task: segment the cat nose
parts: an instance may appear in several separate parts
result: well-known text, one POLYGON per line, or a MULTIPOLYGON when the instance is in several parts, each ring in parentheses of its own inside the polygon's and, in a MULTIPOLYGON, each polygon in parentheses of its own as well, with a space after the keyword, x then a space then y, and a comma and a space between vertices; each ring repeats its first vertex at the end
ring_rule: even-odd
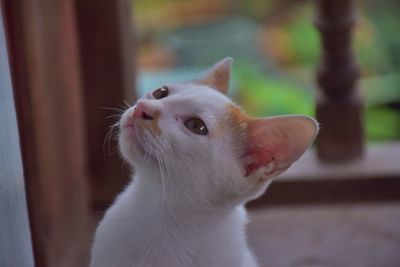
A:
POLYGON ((146 104, 142 102, 138 102, 134 109, 133 117, 136 119, 151 120, 155 119, 153 118, 155 117, 151 114, 153 113, 147 105, 146 107, 146 104))

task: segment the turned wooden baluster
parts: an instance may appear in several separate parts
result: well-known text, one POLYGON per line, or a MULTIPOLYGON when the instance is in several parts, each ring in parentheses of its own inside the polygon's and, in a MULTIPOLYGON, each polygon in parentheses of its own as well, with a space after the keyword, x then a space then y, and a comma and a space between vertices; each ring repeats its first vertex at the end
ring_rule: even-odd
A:
POLYGON ((317 141, 318 149, 318 158, 323 161, 331 162, 346 161, 353 160, 361 157, 363 153, 363 126, 362 119, 363 105, 357 82, 360 72, 354 58, 351 46, 352 36, 352 29, 355 23, 356 18, 355 13, 355 4, 353 0, 316 0, 317 14, 315 23, 320 32, 322 49, 321 60, 317 72, 318 95, 317 100, 317 118, 321 125, 321 130, 317 141))

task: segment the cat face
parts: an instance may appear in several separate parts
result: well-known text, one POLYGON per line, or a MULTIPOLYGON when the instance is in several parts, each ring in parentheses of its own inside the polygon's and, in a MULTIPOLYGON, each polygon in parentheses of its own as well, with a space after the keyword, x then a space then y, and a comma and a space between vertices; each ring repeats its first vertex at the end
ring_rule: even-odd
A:
POLYGON ((248 200, 257 196, 265 189, 271 178, 286 170, 294 161, 298 159, 311 143, 317 133, 317 124, 313 119, 303 116, 283 116, 257 119, 245 115, 240 108, 224 95, 228 91, 230 71, 232 60, 228 58, 218 63, 200 80, 188 83, 166 85, 148 93, 138 100, 135 106, 127 110, 121 118, 119 142, 122 155, 139 172, 153 171, 175 190, 175 194, 187 194, 188 198, 211 203, 222 203, 248 200))
POLYGON ((192 83, 186 84, 168 85, 148 93, 138 100, 135 106, 129 109, 122 115, 121 122, 120 148, 125 158, 137 168, 141 168, 145 164, 152 164, 157 157, 167 156, 160 153, 168 153, 169 159, 189 159, 199 163, 202 157, 209 157, 209 149, 215 145, 223 139, 222 126, 219 119, 224 116, 226 106, 231 102, 227 97, 205 86, 192 83), (158 98, 162 94, 162 98, 158 98))

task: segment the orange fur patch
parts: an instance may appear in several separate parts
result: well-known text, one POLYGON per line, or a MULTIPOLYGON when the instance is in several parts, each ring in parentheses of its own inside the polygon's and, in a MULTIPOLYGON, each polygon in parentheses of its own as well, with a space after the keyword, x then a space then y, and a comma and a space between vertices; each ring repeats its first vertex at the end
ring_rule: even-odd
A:
POLYGON ((244 164, 245 176, 248 176, 260 167, 268 165, 270 162, 274 161, 273 151, 270 151, 267 146, 257 130, 258 123, 260 123, 259 119, 246 115, 240 108, 230 103, 227 107, 229 112, 229 115, 226 121, 228 128, 233 133, 234 139, 234 144, 237 148, 240 157, 244 164))
POLYGON ((237 106, 233 104, 228 104, 227 107, 228 111, 228 115, 223 122, 223 124, 227 125, 231 130, 240 135, 236 137, 238 137, 242 136, 242 135, 247 133, 247 128, 248 130, 249 123, 252 119, 252 118, 243 113, 243 111, 237 106))
POLYGON ((157 111, 152 114, 153 120, 149 121, 144 121, 142 120, 138 125, 141 127, 146 129, 150 131, 157 136, 161 134, 161 130, 158 124, 158 121, 161 115, 161 111, 157 111))
POLYGON ((249 125, 253 118, 243 113, 243 111, 237 106, 233 104, 228 104, 226 107, 228 111, 226 117, 221 121, 221 125, 226 129, 233 138, 233 143, 234 149, 240 158, 245 154, 247 141, 248 141, 248 131, 249 125))

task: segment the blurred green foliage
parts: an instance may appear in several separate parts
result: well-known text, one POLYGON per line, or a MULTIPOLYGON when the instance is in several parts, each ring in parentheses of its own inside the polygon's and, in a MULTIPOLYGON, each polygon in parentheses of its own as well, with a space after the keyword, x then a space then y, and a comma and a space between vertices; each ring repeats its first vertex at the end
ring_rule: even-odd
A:
POLYGON ((311 7, 309 5, 305 5, 298 8, 291 14, 290 19, 286 23, 279 27, 282 31, 286 32, 288 38, 287 42, 291 50, 292 59, 291 64, 296 65, 300 65, 304 68, 314 68, 320 54, 320 50, 319 35, 317 31, 312 22, 313 14, 311 7))
POLYGON ((312 94, 299 85, 297 81, 288 79, 287 75, 265 75, 265 72, 251 64, 243 62, 236 62, 234 70, 235 83, 239 90, 235 93, 235 98, 248 113, 254 116, 279 115, 295 113, 314 115, 314 100, 312 94))
MULTIPOLYGON (((400 139, 400 39, 398 33, 400 26, 399 6, 393 7, 392 3, 387 3, 387 7, 381 5, 379 10, 366 5, 363 9, 373 8, 373 12, 362 11, 357 25, 354 31, 354 52, 363 73, 360 83, 360 87, 365 97, 365 128, 368 141, 383 141, 400 139)), ((310 88, 310 83, 304 83, 304 77, 298 76, 300 68, 309 78, 317 65, 320 51, 319 35, 312 21, 312 2, 295 10, 278 28, 284 33, 276 36, 285 36, 285 52, 290 54, 290 61, 285 63, 283 67, 279 68, 280 74, 262 71, 249 65, 243 64, 235 67, 239 70, 234 74, 240 89, 238 95, 239 101, 248 112, 259 116, 294 113, 313 115, 315 103, 310 88)))

